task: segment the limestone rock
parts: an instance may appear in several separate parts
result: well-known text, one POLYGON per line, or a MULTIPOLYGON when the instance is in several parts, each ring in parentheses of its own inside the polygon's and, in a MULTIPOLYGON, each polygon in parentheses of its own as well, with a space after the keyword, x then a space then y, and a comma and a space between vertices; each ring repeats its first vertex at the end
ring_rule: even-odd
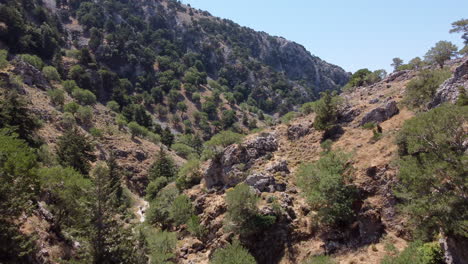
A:
POLYGON ((468 88, 468 57, 460 66, 456 68, 455 72, 453 77, 448 79, 438 88, 434 97, 433 101, 429 103, 428 108, 432 108, 436 107, 445 102, 455 103, 458 98, 459 94, 459 87, 463 87, 466 91, 468 88))
POLYGON ((288 127, 287 132, 287 136, 289 140, 296 140, 308 134, 310 130, 310 126, 304 126, 301 124, 297 124, 299 125, 292 125, 288 127))
POLYGON ((363 118, 360 123, 360 125, 363 125, 370 122, 377 123, 375 124, 380 123, 385 121, 389 119, 400 112, 395 101, 390 101, 383 107, 379 107, 372 110, 366 114, 363 118))
POLYGON ((44 90, 50 86, 48 82, 40 70, 37 69, 33 66, 25 62, 18 59, 15 59, 13 62, 14 67, 13 73, 22 77, 24 83, 31 86, 34 85, 39 88, 43 90, 44 90))

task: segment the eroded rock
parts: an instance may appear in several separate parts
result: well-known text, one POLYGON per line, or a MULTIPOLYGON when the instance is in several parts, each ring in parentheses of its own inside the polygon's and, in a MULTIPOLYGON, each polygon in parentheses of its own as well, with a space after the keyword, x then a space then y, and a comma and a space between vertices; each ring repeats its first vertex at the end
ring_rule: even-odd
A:
POLYGON ((429 103, 428 108, 433 108, 438 106, 443 103, 448 102, 455 103, 460 95, 459 87, 463 87, 466 91, 468 88, 468 58, 460 66, 456 68, 455 72, 453 77, 448 79, 438 88, 434 97, 433 101, 429 103))
POLYGON ((37 69, 33 66, 21 60, 17 59, 16 58, 13 62, 14 67, 13 72, 15 74, 21 76, 24 83, 31 86, 34 85, 39 88, 43 90, 44 90, 50 86, 47 80, 43 75, 41 71, 37 69))
POLYGON ((385 106, 376 108, 367 113, 363 118, 360 123, 360 125, 364 125, 364 124, 372 122, 377 124, 385 121, 389 119, 400 112, 395 101, 389 101, 385 106))

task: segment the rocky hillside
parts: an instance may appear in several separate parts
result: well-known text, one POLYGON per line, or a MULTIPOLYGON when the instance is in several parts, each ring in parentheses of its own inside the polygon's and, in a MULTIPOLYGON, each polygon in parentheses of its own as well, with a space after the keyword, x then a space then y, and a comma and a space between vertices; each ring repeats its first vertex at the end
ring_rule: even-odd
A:
POLYGON ((116 102, 121 109, 133 104, 143 103, 152 116, 165 126, 173 127, 173 132, 194 131, 202 133, 208 138, 221 128, 233 127, 240 131, 264 125, 265 119, 271 123, 270 115, 282 115, 303 103, 318 98, 319 92, 338 89, 348 82, 349 74, 339 67, 328 63, 311 54, 299 44, 250 29, 171 0, 123 1, 51 1, 6 1, 0 6, 2 31, 0 35, 0 46, 9 50, 10 56, 25 53, 37 55, 57 69, 63 79, 74 79, 79 87, 92 91, 101 103, 116 102))

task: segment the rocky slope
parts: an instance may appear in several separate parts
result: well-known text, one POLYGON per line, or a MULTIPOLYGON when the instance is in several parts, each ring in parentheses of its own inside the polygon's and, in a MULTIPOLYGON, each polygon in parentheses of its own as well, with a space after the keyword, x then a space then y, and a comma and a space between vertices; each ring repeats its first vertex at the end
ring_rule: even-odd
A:
MULTIPOLYGON (((354 169, 352 182, 358 187, 360 199, 355 209, 358 216, 355 222, 343 230, 319 230, 311 220, 313 213, 301 195, 301 191, 296 185, 295 173, 300 164, 317 160, 323 150, 320 145, 324 136, 323 132, 313 129, 314 115, 301 116, 290 123, 265 129, 259 134, 250 135, 243 143, 227 147, 219 158, 208 162, 203 169, 204 180, 202 184, 187 191, 210 233, 202 248, 197 246, 201 242, 189 237, 183 239, 179 251, 180 263, 208 263, 208 259, 215 249, 230 242, 232 238, 232 233, 227 233, 223 228, 226 208, 225 195, 229 188, 243 181, 257 191, 261 199, 259 204, 260 212, 265 215, 272 214, 274 209, 272 201, 278 201, 282 209, 282 215, 276 224, 268 230, 246 242, 246 245, 259 263, 300 263, 309 256, 319 255, 324 253, 331 254, 340 263, 378 263, 385 255, 392 254, 388 248, 389 243, 400 250, 406 247, 408 236, 404 218, 397 211, 393 188, 397 181, 397 169, 392 162, 398 157, 395 136, 405 122, 416 114, 401 104, 407 83, 417 76, 417 71, 404 71, 394 73, 379 83, 366 87, 361 87, 341 95, 344 101, 339 122, 340 127, 334 137, 333 150, 340 150, 352 154, 352 165, 354 169), (378 139, 373 138, 373 132, 361 126, 366 122, 374 122, 382 128, 382 136, 378 139)), ((462 73, 468 62, 467 58, 453 62, 452 67, 455 76, 443 84, 440 89, 457 80, 466 80, 468 73, 462 73)))

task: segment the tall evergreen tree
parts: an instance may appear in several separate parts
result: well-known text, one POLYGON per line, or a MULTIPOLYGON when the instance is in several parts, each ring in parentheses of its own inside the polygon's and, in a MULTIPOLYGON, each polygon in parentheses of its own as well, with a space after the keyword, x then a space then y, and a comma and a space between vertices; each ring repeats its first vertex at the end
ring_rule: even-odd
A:
POLYGON ((95 161, 96 157, 93 153, 94 147, 86 136, 80 133, 76 127, 69 129, 58 139, 57 146, 57 154, 60 164, 65 167, 69 166, 72 167, 81 173, 87 175, 89 171, 90 167, 90 162, 95 161))
POLYGON ((25 140, 32 146, 37 146, 39 145, 37 137, 35 134, 35 130, 39 128, 37 120, 26 106, 27 105, 23 98, 15 91, 10 91, 6 93, 4 100, 0 101, 0 128, 7 128, 18 134, 20 138, 25 140))
POLYGON ((172 159, 167 155, 166 150, 165 152, 163 148, 161 148, 158 156, 156 160, 151 167, 149 173, 149 178, 150 180, 154 180, 161 177, 164 177, 170 180, 173 179, 176 175, 177 170, 175 165, 172 159))
POLYGON ((169 127, 166 127, 163 131, 162 133, 161 140, 162 143, 170 148, 171 146, 174 142, 174 136, 170 130, 169 127))
POLYGON ((109 158, 107 161, 107 165, 109 169, 109 178, 107 184, 107 188, 110 196, 108 201, 110 206, 113 208, 117 208, 121 205, 123 198, 123 189, 121 183, 121 170, 117 163, 115 156, 112 151, 109 158))

